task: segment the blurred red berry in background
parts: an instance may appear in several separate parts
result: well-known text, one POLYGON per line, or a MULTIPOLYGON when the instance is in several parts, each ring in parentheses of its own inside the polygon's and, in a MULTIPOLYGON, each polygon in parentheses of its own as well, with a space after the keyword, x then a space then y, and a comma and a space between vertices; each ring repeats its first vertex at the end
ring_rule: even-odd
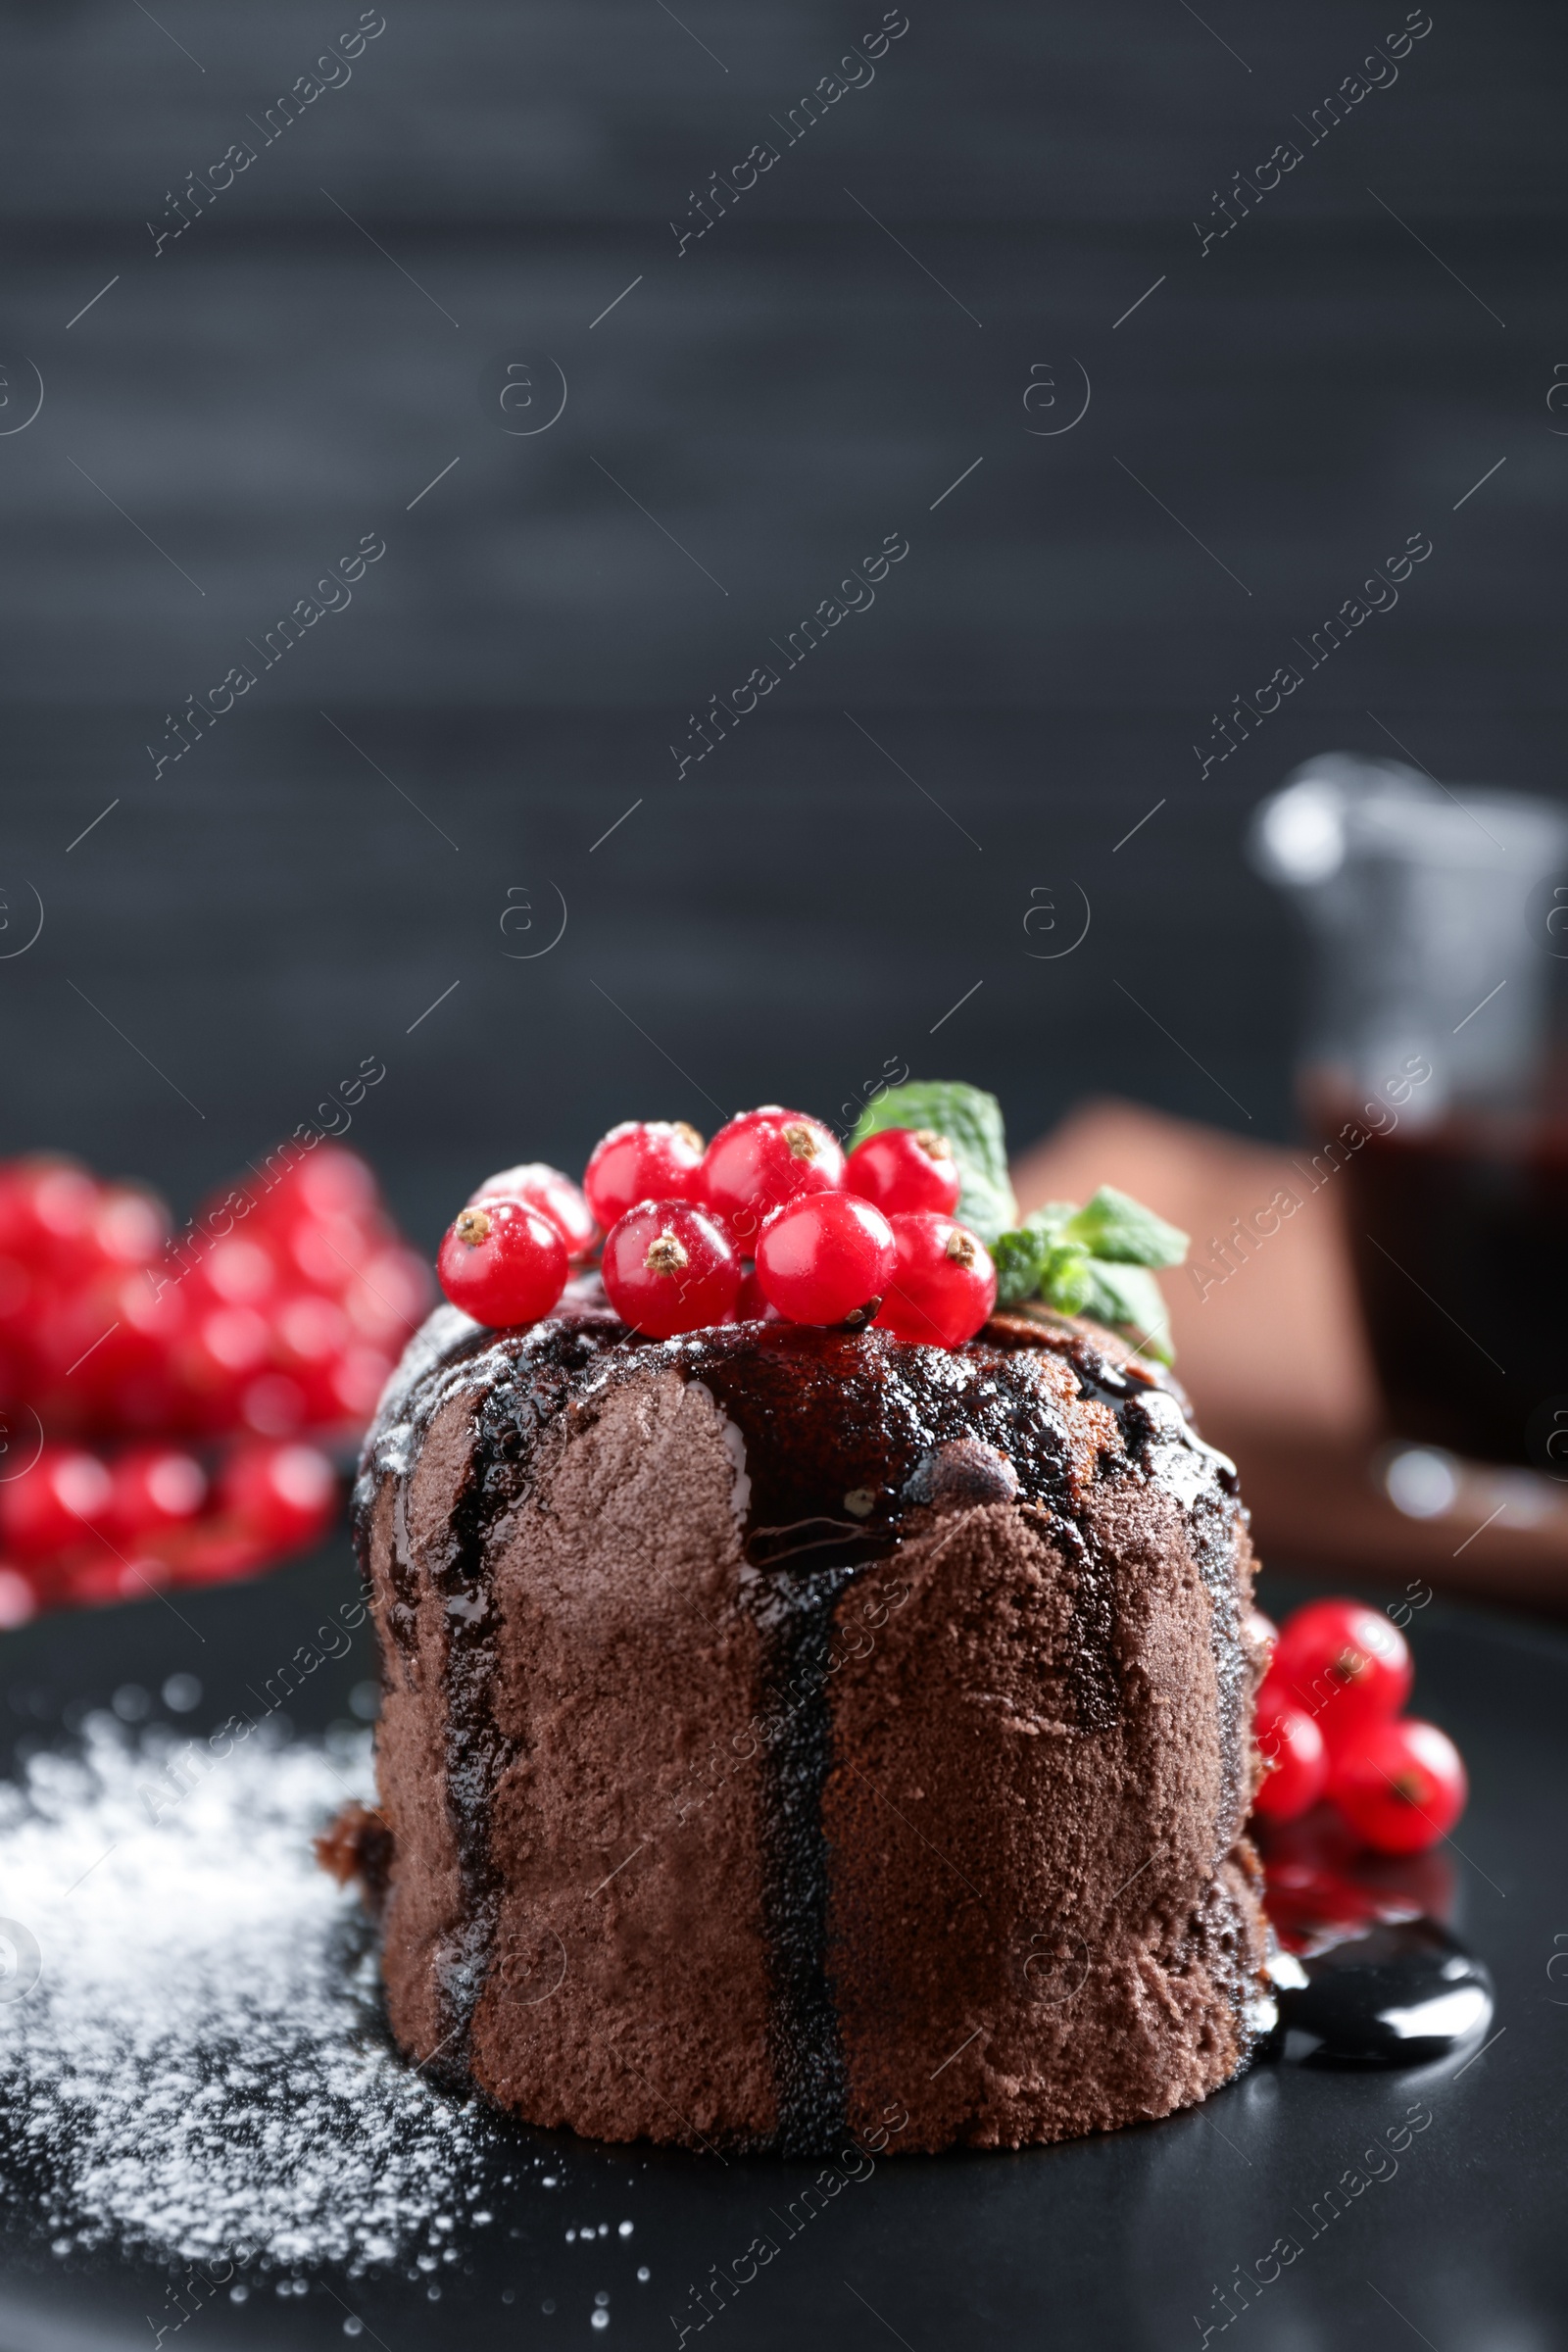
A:
POLYGON ((74 1446, 46 1443, 29 1468, 0 1486, 0 1536, 8 1551, 22 1562, 39 1560, 78 1543, 109 1519, 113 1495, 112 1475, 95 1454, 74 1446))
POLYGON ((173 1527, 187 1525, 198 1516, 208 1495, 208 1477, 200 1462, 186 1450, 169 1446, 148 1445, 121 1455, 111 1466, 112 1490, 108 1521, 117 1539, 128 1543, 173 1527))
MULTIPOLYGON (((315 1439, 344 1449, 359 1439, 402 1348, 435 1296, 429 1267, 398 1235, 367 1163, 336 1143, 285 1144, 234 1186, 214 1195, 177 1235, 157 1197, 50 1153, 0 1163, 0 1629, 23 1623, 42 1604, 117 1600, 174 1583, 247 1574, 322 1537, 335 1515, 335 1472, 315 1439), (193 1446, 241 1448, 214 1480, 193 1446)), ((576 1188, 560 1179, 577 1204, 578 1227, 589 1212, 576 1188)))
POLYGON ((337 1482, 332 1463, 320 1449, 307 1444, 255 1444, 240 1446, 225 1460, 218 1480, 217 1498, 221 1509, 237 1522, 241 1531, 267 1544, 295 1548, 315 1541, 329 1525, 335 1508, 337 1482))

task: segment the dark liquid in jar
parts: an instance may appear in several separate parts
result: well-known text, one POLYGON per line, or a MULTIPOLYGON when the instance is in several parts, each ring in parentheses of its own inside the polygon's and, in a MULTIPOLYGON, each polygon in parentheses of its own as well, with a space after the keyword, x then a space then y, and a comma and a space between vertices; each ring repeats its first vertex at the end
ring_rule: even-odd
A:
MULTIPOLYGON (((1347 1154, 1335 1181, 1343 1185, 1348 1237, 1374 1361, 1393 1425, 1397 1434, 1485 1458, 1523 1462, 1568 1480, 1568 1109, 1549 1114, 1451 1114, 1434 1127, 1417 1130, 1405 1119, 1392 1134, 1370 1135, 1347 1154)), ((1313 1130, 1338 1137, 1359 1107, 1313 1089, 1308 1098, 1313 1130)))

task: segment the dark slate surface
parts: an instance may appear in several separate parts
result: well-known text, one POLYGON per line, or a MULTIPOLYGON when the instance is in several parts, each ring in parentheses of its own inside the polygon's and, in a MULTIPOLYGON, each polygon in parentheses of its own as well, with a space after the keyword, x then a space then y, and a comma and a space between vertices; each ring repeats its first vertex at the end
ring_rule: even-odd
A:
MULTIPOLYGON (((385 2352, 466 2352, 469 2346, 595 2343, 595 2297, 609 2294, 607 2345, 703 2347, 703 2352, 866 2352, 899 2341, 910 2352, 1040 2344, 1153 2352, 1184 2343, 1271 2352, 1384 2352, 1411 2332, 1439 2352, 1543 2352, 1561 2343, 1568 2293, 1561 2213, 1562 2057, 1568 2019, 1559 1791, 1568 1761, 1563 1693, 1568 1655, 1560 1636, 1434 1602, 1411 1628, 1421 1701, 1460 1741, 1472 1775, 1472 1805, 1442 1859, 1455 1881, 1454 1926, 1494 1972, 1499 2002, 1488 2044, 1417 2070, 1345 2074, 1264 2062, 1199 2109, 1152 2126, 1034 2150, 876 2161, 844 2155, 830 2198, 801 2201, 819 2164, 594 2145, 564 2133, 509 2132, 483 2180, 493 2228, 462 2230, 435 2302, 421 2273, 352 2278, 330 2266, 282 2301, 265 2277, 237 2308, 227 2297, 228 2271, 96 2255, 56 2258, 25 2196, 0 2198, 0 2340, 35 2352, 114 2352, 152 2342, 246 2348, 342 2345, 347 2314, 385 2352), (750 2277, 742 2257, 760 2232, 778 2251, 750 2277), (514 2161, 544 2150, 557 2191, 514 2161), (567 2230, 604 2220, 610 2238, 568 2242, 567 2230)), ((354 1591, 346 1544, 257 1585, 182 1594, 180 1619, 154 1605, 39 1622, 12 1640, 0 1704, 0 1758, 70 1743, 65 1726, 129 1682, 184 1733, 220 1722, 354 1591), (172 1670, 199 1678, 201 1712, 171 1719, 154 1696, 172 1670)), ((303 1733, 342 1720, 368 1662, 363 1646, 303 1682, 288 1703, 303 1733)), ((1280 1613, 1308 1589, 1271 1578, 1261 1597, 1280 1613)))

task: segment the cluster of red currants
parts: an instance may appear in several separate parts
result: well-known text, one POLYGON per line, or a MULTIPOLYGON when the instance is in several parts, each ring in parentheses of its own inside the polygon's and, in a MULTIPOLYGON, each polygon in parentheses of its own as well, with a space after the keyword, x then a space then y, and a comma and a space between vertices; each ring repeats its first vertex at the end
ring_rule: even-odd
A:
POLYGON ((152 1444, 128 1447, 110 1458, 69 1442, 45 1441, 22 1474, 0 1484, 0 1629, 21 1625, 42 1609, 137 1599, 168 1586, 210 1584, 241 1577, 321 1540, 335 1518, 338 1480, 331 1460, 315 1444, 250 1438, 231 1443, 212 1479, 196 1454, 178 1446, 152 1444))
POLYGON ((363 1428, 397 1358, 430 1300, 427 1267, 399 1240, 368 1165, 343 1147, 322 1144, 267 1184, 228 1193, 196 1216, 187 1237, 172 1245, 168 1209, 151 1193, 102 1181, 74 1163, 52 1157, 0 1164, 0 1400, 29 1404, 51 1431, 74 1434, 292 1435, 300 1430, 363 1428))
POLYGON ((885 1129, 846 1155, 829 1129, 807 1115, 769 1104, 731 1119, 708 1145, 684 1122, 626 1122, 611 1130, 591 1154, 581 1191, 559 1172, 538 1164, 506 1170, 480 1186, 443 1240, 437 1267, 446 1297, 486 1326, 528 1324, 553 1311, 573 1266, 587 1263, 602 1229, 601 1274, 610 1301, 626 1326, 654 1340, 739 1320, 767 1319, 856 1329, 874 1323, 897 1339, 956 1348, 980 1330, 996 1303, 996 1273, 982 1241, 955 1218, 961 1184, 947 1140, 926 1130, 885 1129))
POLYGON ((129 1597, 155 1585, 239 1576, 324 1534, 336 1506, 333 1464, 307 1437, 346 1440, 363 1428, 401 1350, 430 1301, 429 1272, 387 1218, 370 1169, 344 1148, 323 1143, 277 1173, 211 1202, 175 1244, 165 1204, 144 1190, 103 1181, 71 1160, 37 1156, 0 1164, 0 1625, 19 1623, 38 1606, 129 1597), (228 1448, 213 1479, 190 1446, 223 1441, 228 1448))
POLYGON ((1294 1821, 1326 1795, 1366 1845, 1386 1854, 1422 1851, 1449 1831, 1462 1813, 1468 1792, 1464 1765, 1452 1741, 1436 1725, 1399 1714, 1413 1687, 1413 1666, 1404 1638, 1387 1616, 1353 1599, 1331 1598, 1311 1603, 1293 1614, 1278 1632, 1263 1619, 1273 1652, 1256 1701, 1254 1732, 1266 1771, 1252 1809, 1267 1821, 1294 1821))

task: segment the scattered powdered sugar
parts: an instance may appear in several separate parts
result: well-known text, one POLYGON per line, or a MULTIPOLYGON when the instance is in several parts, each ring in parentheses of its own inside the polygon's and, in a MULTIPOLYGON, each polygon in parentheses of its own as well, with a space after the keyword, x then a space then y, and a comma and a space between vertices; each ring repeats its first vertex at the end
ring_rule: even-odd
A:
POLYGON ((131 1743, 108 1716, 90 1719, 80 1759, 43 1754, 29 1764, 24 1788, 0 1787, 0 1936, 14 1960, 0 1983, 0 2090, 11 2126, 0 2178, 38 2198, 58 2255, 104 2244, 181 2258, 304 2268, 330 2261, 357 2273, 413 2257, 426 2270, 455 2253, 454 2231, 473 2222, 490 2125, 399 2059, 382 2025, 374 1951, 357 1902, 315 1864, 310 1838, 348 1796, 368 1793, 368 1739, 331 1753, 311 1745, 237 1748, 196 1777, 164 1747, 131 1743))
POLYGON ((403 1476, 411 1466, 412 1409, 418 1387, 440 1364, 447 1350, 481 1327, 460 1309, 445 1303, 433 1309, 408 1343, 381 1395, 362 1452, 356 1500, 375 1469, 403 1476))

